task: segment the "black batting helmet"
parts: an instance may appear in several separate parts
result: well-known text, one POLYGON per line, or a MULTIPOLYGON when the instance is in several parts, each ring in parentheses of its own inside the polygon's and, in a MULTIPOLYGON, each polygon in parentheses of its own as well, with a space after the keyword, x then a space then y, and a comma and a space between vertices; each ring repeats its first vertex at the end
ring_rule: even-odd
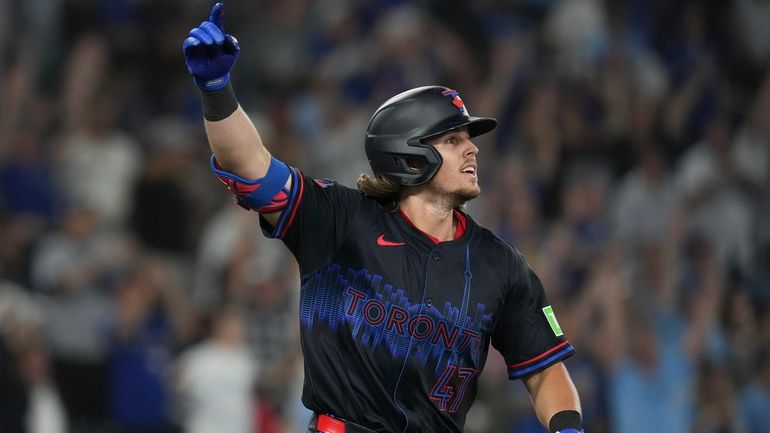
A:
POLYGON ((451 89, 440 86, 426 86, 408 90, 389 99, 376 110, 368 125, 365 146, 367 157, 374 174, 385 177, 399 185, 419 185, 427 182, 436 174, 442 163, 442 159, 438 151, 432 146, 424 144, 425 140, 458 127, 467 126, 470 137, 478 136, 496 128, 497 120, 490 118, 471 117, 458 93, 451 89))

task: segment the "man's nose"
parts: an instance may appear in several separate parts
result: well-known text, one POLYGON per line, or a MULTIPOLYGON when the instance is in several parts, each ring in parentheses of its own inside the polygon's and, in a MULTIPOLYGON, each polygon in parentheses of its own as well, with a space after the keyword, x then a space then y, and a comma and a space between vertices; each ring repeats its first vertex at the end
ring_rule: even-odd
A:
POLYGON ((473 155, 475 155, 479 153, 479 149, 472 140, 468 139, 467 142, 469 145, 465 152, 464 156, 473 155))

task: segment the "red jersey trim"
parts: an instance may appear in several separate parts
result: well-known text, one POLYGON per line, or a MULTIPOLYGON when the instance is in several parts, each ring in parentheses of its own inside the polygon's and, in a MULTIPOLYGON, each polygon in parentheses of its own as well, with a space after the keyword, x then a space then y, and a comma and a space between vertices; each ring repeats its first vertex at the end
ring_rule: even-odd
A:
POLYGON ((454 237, 454 240, 460 239, 465 233, 467 228, 467 218, 462 213, 455 209, 453 209, 453 213, 458 222, 457 225, 454 237))
POLYGON ((282 239, 293 223, 298 209, 300 205, 303 196, 304 188, 304 178, 300 170, 297 168, 297 175, 295 179, 299 184, 297 187, 298 189, 298 194, 296 199, 290 209, 286 209, 285 211, 292 210, 288 220, 280 231, 278 238, 282 239))
POLYGON ((546 357, 552 353, 570 345, 569 341, 565 341, 550 349, 545 352, 530 359, 519 363, 513 364, 508 366, 509 369, 516 369, 528 364, 535 362, 545 357, 546 357))
MULTIPOLYGON (((460 238, 465 234, 467 227, 467 218, 461 213, 455 209, 453 209, 453 215, 457 221, 457 225, 454 236, 453 240, 456 240, 460 238)), ((404 210, 399 209, 399 211, 404 218, 410 225, 421 233, 428 237, 433 243, 437 245, 442 242, 436 237, 422 230, 415 225, 411 220, 403 211, 404 210)))

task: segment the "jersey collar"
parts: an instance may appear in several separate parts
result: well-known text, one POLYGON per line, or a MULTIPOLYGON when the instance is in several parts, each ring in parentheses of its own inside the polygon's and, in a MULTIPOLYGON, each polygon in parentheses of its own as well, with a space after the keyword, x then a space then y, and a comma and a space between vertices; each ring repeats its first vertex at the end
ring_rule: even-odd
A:
POLYGON ((404 210, 399 209, 399 213, 403 221, 407 223, 410 228, 419 233, 432 242, 433 245, 438 245, 442 243, 453 242, 461 239, 466 233, 468 225, 467 217, 461 212, 453 208, 453 217, 457 224, 453 240, 451 241, 441 241, 434 236, 418 228, 403 211, 404 210))

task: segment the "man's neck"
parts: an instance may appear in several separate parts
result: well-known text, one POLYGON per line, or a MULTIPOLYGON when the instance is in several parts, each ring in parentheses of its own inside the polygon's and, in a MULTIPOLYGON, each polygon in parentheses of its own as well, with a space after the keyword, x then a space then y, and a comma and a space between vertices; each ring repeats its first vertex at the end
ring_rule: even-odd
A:
POLYGON ((417 196, 404 197, 400 203, 400 209, 418 229, 442 241, 448 241, 454 239, 456 228, 456 222, 453 216, 453 208, 443 203, 439 203, 434 201, 426 201, 417 196))

